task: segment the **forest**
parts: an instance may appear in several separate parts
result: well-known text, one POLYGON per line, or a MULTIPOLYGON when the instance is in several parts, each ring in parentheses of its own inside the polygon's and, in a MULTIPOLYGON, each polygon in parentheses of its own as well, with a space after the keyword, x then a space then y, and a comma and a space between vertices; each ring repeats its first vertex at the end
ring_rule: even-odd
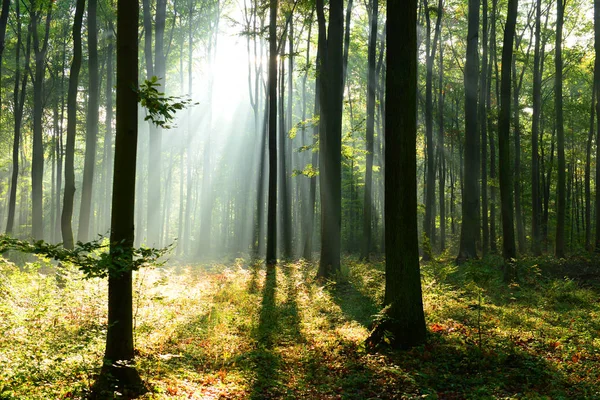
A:
POLYGON ((447 0, 1 0, 0 17, 0 399, 600 399, 600 0, 447 0))

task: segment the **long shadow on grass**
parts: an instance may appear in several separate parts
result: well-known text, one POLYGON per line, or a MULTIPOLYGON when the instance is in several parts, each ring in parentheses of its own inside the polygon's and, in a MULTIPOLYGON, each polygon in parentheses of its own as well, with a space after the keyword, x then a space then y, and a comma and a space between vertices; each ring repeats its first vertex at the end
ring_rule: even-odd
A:
POLYGON ((397 366, 411 375, 422 393, 436 393, 439 398, 488 398, 521 396, 525 394, 555 398, 591 398, 598 394, 598 388, 593 385, 590 380, 575 383, 560 369, 547 360, 552 355, 547 353, 536 354, 529 343, 514 343, 504 340, 478 348, 474 343, 469 344, 469 338, 459 331, 449 333, 435 333, 430 336, 426 345, 407 352, 392 354, 397 366))
POLYGON ((289 380, 284 376, 294 372, 283 369, 284 361, 277 350, 277 346, 285 346, 286 342, 296 343, 303 340, 300 330, 300 317, 298 312, 295 270, 293 266, 282 266, 285 277, 286 291, 286 301, 279 307, 276 302, 277 283, 276 270, 268 270, 266 275, 258 327, 254 335, 257 344, 255 350, 249 355, 256 373, 250 397, 256 399, 281 398, 286 390, 284 382, 289 380))
POLYGON ((365 327, 370 327, 373 319, 373 315, 378 312, 378 306, 372 299, 363 293, 352 283, 348 281, 336 283, 331 292, 333 300, 341 309, 346 318, 356 321, 365 327))

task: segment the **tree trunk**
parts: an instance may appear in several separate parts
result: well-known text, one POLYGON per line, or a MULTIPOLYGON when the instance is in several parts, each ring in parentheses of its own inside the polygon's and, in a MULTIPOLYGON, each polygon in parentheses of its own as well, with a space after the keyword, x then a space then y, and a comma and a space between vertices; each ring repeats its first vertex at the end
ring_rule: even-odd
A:
POLYGON ((73 30, 73 57, 70 69, 67 102, 67 136, 65 160, 65 185, 62 214, 61 219, 61 227, 63 239, 63 246, 68 249, 74 249, 74 240, 72 228, 72 219, 75 188, 74 156, 77 125, 77 98, 79 79, 79 75, 82 57, 82 40, 81 36, 82 28, 82 23, 85 6, 85 0, 77 0, 73 30))
POLYGON ((14 116, 14 131, 12 161, 12 170, 11 185, 9 197, 8 213, 6 231, 8 235, 13 234, 16 205, 16 197, 18 185, 20 147, 21 135, 21 128, 26 91, 30 59, 31 37, 29 33, 27 37, 27 49, 25 55, 25 64, 23 70, 23 75, 22 79, 20 66, 22 61, 20 54, 22 43, 22 36, 20 6, 20 2, 15 2, 17 38, 17 45, 15 51, 16 58, 15 69, 15 80, 13 96, 13 100, 15 105, 14 116))
POLYGON ((597 122, 596 129, 596 170, 595 177, 596 187, 595 204, 596 224, 595 251, 600 253, 600 190, 598 190, 600 183, 600 0, 594 0, 594 46, 596 58, 595 57, 594 80, 596 107, 596 118, 597 122))
POLYGON ((137 0, 119 0, 117 19, 117 107, 114 174, 111 222, 110 251, 113 269, 108 277, 108 327, 103 372, 108 373, 117 380, 119 388, 128 387, 139 389, 141 381, 135 370, 129 366, 118 366, 117 361, 130 361, 134 358, 132 308, 132 276, 131 267, 134 236, 134 215, 138 119, 137 93, 130 88, 138 88, 138 51, 137 42, 139 6, 137 0), (126 271, 115 271, 117 266, 124 267, 126 271))
MULTIPOLYGON (((326 54, 324 64, 321 94, 321 119, 325 127, 321 130, 319 155, 320 159, 321 215, 321 256, 318 274, 318 278, 330 278, 340 270, 341 232, 341 138, 343 98, 343 0, 332 0, 330 4, 326 54)), ((324 23, 323 8, 320 1, 321 11, 319 15, 320 22, 324 23)))
POLYGON ((438 112, 439 116, 438 131, 438 148, 439 170, 439 191, 440 225, 440 251, 444 253, 446 246, 446 205, 445 201, 446 191, 446 157, 444 143, 444 135, 445 133, 444 120, 445 105, 444 107, 445 91, 443 85, 444 81, 443 46, 443 40, 441 32, 441 26, 440 24, 439 42, 440 50, 439 48, 438 85, 438 112))
POLYGON ((425 341, 426 330, 423 310, 420 275, 417 229, 416 145, 417 127, 416 114, 417 70, 416 15, 417 1, 388 0, 386 104, 386 126, 385 139, 386 163, 385 186, 386 250, 386 267, 385 304, 389 306, 390 325, 382 328, 392 331, 395 347, 405 348, 420 344, 425 341))
POLYGON ((88 109, 86 125, 86 144, 82 188, 82 195, 80 208, 78 234, 78 240, 84 242, 89 241, 90 220, 90 216, 92 201, 92 189, 96 159, 96 152, 98 129, 99 95, 99 84, 97 30, 97 0, 88 0, 88 13, 87 17, 88 27, 88 71, 89 75, 88 104, 88 109))
MULTIPOLYGON (((425 111, 426 133, 427 175, 426 173, 426 195, 424 225, 424 234, 433 246, 435 239, 435 211, 435 169, 434 165, 435 157, 435 147, 433 137, 433 67, 439 34, 439 27, 441 22, 442 12, 442 0, 438 1, 437 17, 433 42, 431 39, 431 33, 430 12, 427 0, 425 2, 425 13, 427 30, 426 35, 426 90, 425 111)), ((430 247, 423 250, 423 257, 427 260, 431 258, 430 247)))
POLYGON ((38 30, 38 25, 40 21, 42 10, 40 9, 41 5, 34 2, 31 6, 32 19, 31 28, 33 35, 33 39, 35 59, 35 67, 33 83, 34 94, 33 95, 34 102, 33 109, 33 142, 31 171, 32 185, 32 235, 35 240, 43 239, 44 230, 43 227, 43 179, 44 159, 42 119, 43 115, 43 91, 46 66, 46 58, 50 28, 52 3, 48 3, 45 22, 44 38, 40 41, 38 30))
POLYGON ((478 40, 479 18, 479 0, 469 0, 467 51, 464 82, 466 95, 465 100, 465 121, 464 184, 462 207, 463 222, 462 220, 459 254, 457 258, 459 262, 477 258, 477 251, 476 246, 479 236, 479 220, 478 216, 479 204, 479 174, 480 164, 479 160, 480 150, 477 111, 477 91, 479 70, 478 65, 478 40))
POLYGON ((489 241, 488 200, 487 163, 487 134, 488 115, 487 100, 489 87, 488 80, 488 0, 482 0, 482 31, 483 35, 482 42, 483 51, 482 55, 481 76, 479 98, 479 126, 481 134, 481 193, 482 239, 482 252, 484 256, 489 252, 489 241))
POLYGON ((363 235, 361 251, 361 258, 368 261, 371 248, 371 234, 372 218, 371 214, 373 209, 372 192, 374 145, 374 128, 375 106, 376 76, 375 62, 376 62, 378 14, 379 5, 377 0, 371 0, 370 28, 368 48, 368 71, 367 94, 367 101, 366 110, 367 114, 366 129, 366 164, 364 194, 363 211, 363 235))
POLYGON ((562 42, 565 0, 557 0, 557 21, 555 51, 555 87, 554 91, 555 97, 555 106, 557 141, 558 174, 557 193, 557 211, 556 234, 556 243, 555 254, 557 258, 565 258, 565 232, 566 186, 565 163, 564 136, 563 103, 562 91, 563 77, 562 42))
POLYGON ((539 167, 539 158, 538 141, 540 129, 541 107, 541 81, 542 83, 541 59, 541 0, 537 0, 536 8, 535 35, 534 65, 533 78, 533 103, 532 126, 532 176, 531 180, 532 184, 532 252, 535 257, 541 255, 541 204, 539 190, 540 186, 539 179, 540 174, 539 167))
POLYGON ((277 39, 277 22, 278 0, 270 0, 269 44, 268 94, 268 152, 269 156, 268 191, 267 232, 267 242, 266 257, 267 273, 274 273, 277 260, 277 205, 276 201, 277 195, 277 39))
POLYGON ((504 274, 505 281, 509 281, 515 278, 513 268, 509 267, 511 260, 516 257, 516 253, 514 233, 513 196, 513 187, 510 158, 510 137, 511 79, 511 71, 517 11, 517 0, 509 0, 506 24, 504 34, 502 57, 501 98, 498 126, 499 148, 499 172, 503 242, 503 257, 505 261, 504 274))

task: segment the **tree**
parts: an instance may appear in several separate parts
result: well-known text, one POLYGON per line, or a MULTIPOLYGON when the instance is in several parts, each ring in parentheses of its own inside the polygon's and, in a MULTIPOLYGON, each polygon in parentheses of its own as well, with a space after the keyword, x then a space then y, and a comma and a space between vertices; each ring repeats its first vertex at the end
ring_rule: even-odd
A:
POLYGON ((277 192, 277 28, 277 22, 278 0, 270 0, 269 51, 268 88, 268 143, 269 165, 268 201, 267 222, 267 237, 266 260, 267 268, 269 272, 274 271, 277 260, 276 250, 277 244, 276 245, 277 234, 276 230, 277 224, 277 206, 276 202, 277 192))
POLYGON ((40 42, 38 29, 43 11, 43 3, 32 0, 30 7, 31 19, 30 29, 33 36, 33 46, 35 61, 35 70, 32 77, 33 89, 33 143, 31 175, 32 183, 32 235, 34 239, 43 239, 43 182, 44 160, 43 137, 42 121, 43 113, 43 90, 46 67, 46 57, 48 48, 53 2, 48 2, 46 9, 44 36, 40 42))
POLYGON ((376 76, 376 58, 377 42, 378 10, 379 5, 377 0, 372 0, 371 4, 370 25, 368 49, 368 71, 367 96, 366 147, 366 159, 365 182, 363 210, 363 239, 361 251, 361 258, 368 260, 371 249, 372 235, 371 231, 372 221, 372 194, 374 143, 375 108, 376 76))
POLYGON ((482 209, 481 213, 482 217, 482 252, 484 256, 489 252, 489 247, 490 237, 488 217, 488 192, 487 169, 487 137, 488 113, 487 100, 489 88, 488 79, 488 0, 482 0, 482 35, 482 55, 481 78, 479 97, 479 126, 481 134, 481 195, 482 209))
MULTIPOLYGON (((433 68, 440 29, 442 14, 442 0, 438 0, 438 6, 436 11, 437 15, 434 38, 432 42, 431 35, 430 11, 428 1, 425 0, 425 13, 427 30, 426 35, 426 90, 425 111, 426 133, 427 163, 426 190, 426 198, 424 224, 424 230, 425 235, 433 245, 434 240, 435 226, 434 222, 435 198, 435 148, 433 136, 433 68)), ((427 249, 423 253, 425 259, 429 259, 431 255, 427 249)))
POLYGON ((13 234, 15 216, 17 188, 19 171, 19 151, 21 139, 21 126, 26 95, 26 90, 28 78, 28 70, 30 61, 31 39, 31 35, 27 34, 24 72, 21 79, 22 72, 20 66, 22 61, 20 55, 22 44, 22 35, 20 5, 17 1, 15 8, 17 31, 17 44, 15 52, 16 65, 15 74, 15 81, 13 94, 14 110, 14 130, 12 154, 12 168, 11 185, 9 197, 7 222, 6 229, 7 234, 13 234))
POLYGON ((138 88, 138 42, 137 38, 139 9, 138 0, 118 0, 117 23, 117 107, 113 189, 110 243, 110 254, 113 265, 108 278, 108 326, 103 374, 105 378, 109 375, 117 381, 119 387, 135 390, 140 388, 141 380, 135 369, 129 365, 134 357, 133 337, 132 284, 132 273, 130 268, 132 261, 134 234, 135 178, 136 171, 138 115, 137 93, 133 88, 138 88))
POLYGON ((61 227, 63 238, 63 244, 66 249, 74 249, 74 240, 72 228, 72 219, 75 189, 75 168, 74 163, 75 145, 77 122, 77 96, 82 55, 82 45, 81 41, 82 23, 85 4, 85 0, 77 0, 76 6, 75 17, 73 25, 73 42, 74 54, 70 69, 67 105, 68 111, 67 134, 67 138, 65 160, 65 182, 64 201, 61 219, 61 227))
POLYGON ((565 258, 565 241, 566 197, 566 182, 565 163, 563 101, 562 92, 563 78, 562 41, 564 17, 564 9, 566 4, 566 0, 557 0, 557 16, 555 54, 555 84, 554 88, 555 100, 555 109, 557 140, 558 171, 557 194, 557 207, 556 238, 555 255, 559 258, 565 258))
POLYGON ((426 329, 422 302, 417 231, 416 142, 417 124, 416 115, 417 73, 417 0, 389 0, 387 12, 388 18, 386 37, 387 43, 386 65, 387 69, 386 82, 385 141, 386 163, 385 185, 386 255, 385 292, 386 320, 376 328, 369 340, 377 340, 386 330, 392 333, 394 347, 406 348, 425 342, 426 329))
MULTIPOLYGON (((340 270, 341 232, 341 142, 343 98, 343 0, 330 0, 329 20, 325 55, 323 61, 323 77, 321 81, 321 123, 319 147, 320 167, 321 209, 321 256, 318 273, 319 278, 330 278, 340 270)), ((317 11, 319 23, 325 25, 324 17, 323 2, 319 0, 317 4, 317 11)))
POLYGON ((464 76, 465 96, 465 111, 464 184, 462 210, 463 219, 461 228, 459 254, 457 258, 459 262, 477 258, 477 250, 476 246, 479 236, 479 220, 478 216, 479 204, 479 189, 478 185, 479 175, 479 156, 480 152, 477 111, 477 93, 479 69, 478 64, 478 41, 479 19, 479 0, 469 0, 467 44, 467 51, 464 76))
POLYGON ((88 49, 89 57, 88 61, 89 81, 89 93, 86 129, 86 139, 85 156, 82 189, 82 197, 80 207, 78 235, 78 240, 84 242, 88 241, 89 237, 90 223, 90 216, 92 200, 92 190, 96 158, 99 112, 99 78, 98 55, 97 18, 97 0, 88 0, 88 13, 87 17, 88 29, 88 49))
POLYGON ((594 0, 594 46, 596 58, 595 57, 594 80, 594 86, 596 93, 595 99, 596 101, 596 119, 598 122, 596 126, 597 131, 596 136, 596 187, 595 205, 596 223, 595 251, 600 253, 600 190, 597 189, 600 182, 600 161, 600 133, 600 0, 594 0))
POLYGON ((539 191, 540 187, 539 179, 540 175, 539 164, 539 139, 542 100, 541 99, 541 86, 542 82, 541 69, 541 0, 537 0, 536 5, 535 34, 534 62, 533 81, 533 101, 532 124, 532 176, 531 180, 532 186, 532 253, 536 256, 541 255, 541 200, 539 191))
POLYGON ((502 57, 501 96, 501 101, 498 125, 499 161, 499 172, 503 242, 503 255, 505 262, 504 279, 509 280, 513 278, 512 272, 508 266, 512 259, 516 257, 513 205, 513 188, 510 157, 510 141, 509 137, 510 131, 511 85, 511 80, 513 49, 517 12, 517 0, 509 0, 507 17, 504 34, 502 57))

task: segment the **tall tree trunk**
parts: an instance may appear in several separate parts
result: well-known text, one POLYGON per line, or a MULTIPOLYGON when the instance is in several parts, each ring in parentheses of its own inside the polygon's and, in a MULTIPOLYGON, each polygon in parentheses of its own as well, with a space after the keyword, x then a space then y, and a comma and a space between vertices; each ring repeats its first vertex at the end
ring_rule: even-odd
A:
POLYGON ((31 28, 33 35, 33 39, 35 59, 35 69, 33 83, 34 94, 33 119, 33 142, 31 171, 32 185, 32 235, 35 240, 43 239, 44 230, 43 223, 43 180, 44 158, 42 116, 43 118, 43 92, 46 64, 46 58, 47 52, 51 18, 52 3, 48 3, 47 7, 45 23, 44 37, 40 43, 38 28, 42 13, 41 9, 42 5, 32 1, 31 8, 31 28))
POLYGON ((501 100, 498 127, 499 145, 499 172, 503 242, 503 257, 505 261, 504 274, 505 282, 515 278, 513 269, 510 267, 512 259, 516 257, 514 230, 513 199, 513 188, 510 158, 510 137, 511 79, 511 71, 518 2, 514 0, 509 0, 508 6, 507 17, 504 34, 502 57, 501 96, 501 100))
POLYGON ((564 134, 563 103, 562 91, 563 77, 562 43, 564 14, 564 8, 566 4, 566 0, 557 0, 557 19, 555 51, 555 107, 557 138, 558 168, 557 199, 556 245, 555 252, 557 258, 565 258, 565 232, 566 186, 565 163, 564 134))
POLYGON ((105 90, 106 104, 105 123, 104 152, 103 171, 104 177, 103 200, 103 215, 106 220, 101 225, 103 233, 110 224, 110 207, 112 195, 112 188, 113 154, 113 132, 112 128, 113 118, 113 54, 114 48, 112 32, 113 30, 113 24, 110 20, 108 27, 109 32, 106 61, 106 86, 105 90))
POLYGON ((481 76, 479 98, 479 124, 481 135, 481 198, 482 206, 481 210, 482 222, 482 252, 484 256, 489 252, 489 241, 488 200, 487 163, 487 134, 488 114, 487 102, 489 86, 488 80, 488 0, 482 0, 482 34, 483 32, 482 45, 483 51, 482 55, 481 76))
MULTIPOLYGON (((595 96, 596 98, 595 81, 593 85, 591 110, 590 111, 590 123, 586 151, 585 176, 585 220, 585 249, 592 252, 591 237, 591 183, 590 185, 591 177, 591 159, 592 145, 594 133, 595 109, 595 96)), ((594 70, 594 76, 596 73, 594 70)))
POLYGON ((16 197, 18 186, 19 164, 21 133, 21 128, 26 91, 30 59, 31 39, 31 34, 27 35, 27 49, 25 53, 25 64, 23 70, 23 76, 21 79, 21 69, 20 67, 22 62, 20 54, 22 43, 22 30, 21 25, 20 2, 16 2, 15 6, 17 37, 17 45, 15 51, 15 80, 13 96, 13 101, 15 106, 14 113, 14 130, 12 160, 12 172, 7 219, 6 234, 13 234, 16 205, 16 197))
MULTIPOLYGON (((285 95, 286 91, 285 84, 285 65, 284 60, 285 54, 285 37, 283 37, 281 46, 280 71, 279 81, 280 85, 279 92, 280 99, 279 104, 278 160, 279 166, 279 202, 280 208, 279 212, 280 216, 280 223, 279 225, 281 241, 280 246, 282 258, 287 259, 291 257, 292 253, 292 237, 291 205, 290 190, 288 176, 288 143, 287 132, 290 127, 287 123, 285 104, 285 95)), ((291 71, 288 79, 292 80, 291 71)))
POLYGON ((533 76, 533 103, 532 126, 532 176, 531 180, 532 184, 532 253, 536 256, 541 255, 541 203, 539 190, 540 188, 539 176, 540 178, 538 141, 540 129, 541 107, 541 72, 541 0, 537 0, 536 9, 535 32, 534 67, 533 76))
POLYGON ((368 48, 368 71, 367 94, 367 101, 366 110, 367 114, 366 129, 366 164, 364 194, 363 211, 363 235, 361 251, 361 258, 368 261, 371 248, 371 242, 372 212, 373 208, 372 193, 374 145, 375 93, 377 84, 376 79, 376 57, 377 43, 378 9, 379 7, 378 0, 371 0, 370 28, 368 48))
MULTIPOLYGON (((426 191, 424 226, 423 232, 433 246, 435 239, 435 169, 434 165, 435 157, 435 146, 433 138, 433 67, 439 34, 439 27, 441 22, 442 12, 442 0, 438 0, 437 17, 433 42, 431 36, 431 28, 429 2, 425 0, 425 14, 427 30, 426 35, 426 90, 425 111, 426 133, 426 152, 427 156, 426 191)), ((423 256, 426 260, 431 258, 430 249, 423 250, 423 256)))
POLYGON ((92 189, 96 159, 96 153, 98 129, 99 95, 99 82, 97 24, 97 0, 88 0, 88 13, 87 17, 88 27, 88 71, 89 75, 88 104, 88 109, 86 125, 86 144, 82 188, 82 195, 80 208, 78 234, 78 240, 84 242, 89 241, 90 220, 90 216, 92 201, 92 189))
POLYGON ((85 0, 77 0, 72 33, 73 35, 73 57, 70 69, 67 102, 67 138, 65 160, 65 187, 61 220, 61 227, 63 239, 63 246, 68 249, 74 249, 74 240, 72 228, 72 219, 75 190, 74 156, 77 125, 77 95, 82 56, 82 40, 81 36, 82 28, 82 23, 85 6, 85 0))
MULTIPOLYGON (((343 97, 343 59, 342 55, 343 33, 343 0, 331 0, 330 4, 325 65, 322 82, 321 99, 322 110, 321 115, 325 130, 321 130, 319 154, 320 158, 321 204, 321 256, 318 274, 319 278, 331 278, 340 268, 341 236, 341 140, 343 97)), ((323 16, 322 3, 319 15, 323 16)))
POLYGON ((266 264, 268 273, 274 273, 277 260, 277 205, 276 201, 277 193, 277 39, 277 22, 278 0, 270 0, 269 44, 268 94, 268 152, 269 156, 268 193, 267 232, 266 264))
POLYGON ((423 310, 419 263, 417 227, 416 146, 416 115, 417 69, 416 16, 417 0, 388 0, 386 104, 386 172, 385 176, 386 266, 385 304, 389 306, 390 326, 383 328, 393 332, 394 346, 404 348, 420 344, 425 341, 426 330, 423 310))
MULTIPOLYGON (((498 83, 499 79, 497 57, 496 34, 496 28, 497 8, 498 0, 492 0, 492 9, 490 33, 490 50, 493 55, 490 59, 490 64, 488 71, 489 78, 489 85, 487 89, 487 109, 491 111, 491 84, 492 68, 494 65, 496 86, 496 96, 498 96, 498 83), (494 62, 491 62, 492 57, 494 62)), ((489 227, 490 245, 490 251, 497 254, 496 225, 496 203, 497 195, 496 184, 490 188, 490 203, 489 207, 490 211, 489 227)), ((494 136, 494 123, 492 113, 488 114, 488 134, 490 149, 490 178, 493 182, 497 177, 496 168, 496 144, 494 136)))
POLYGON ((597 122, 596 127, 596 167, 595 180, 596 184, 595 207, 596 222, 595 227, 596 231, 595 244, 595 251, 600 253, 600 190, 598 190, 600 183, 600 100, 600 0, 594 0, 594 46, 596 58, 595 57, 594 80, 596 107, 596 118, 597 122))
POLYGON ((439 175, 439 188, 440 228, 440 251, 444 252, 446 248, 446 203, 445 199, 446 193, 446 156, 444 142, 445 127, 444 126, 445 120, 444 116, 445 108, 444 102, 445 98, 445 90, 443 86, 444 80, 444 69, 443 58, 444 56, 443 41, 440 24, 439 42, 440 50, 439 48, 438 83, 438 143, 439 175))
POLYGON ((137 0, 118 0, 117 27, 117 107, 113 193, 111 217, 110 253, 113 269, 109 275, 108 282, 108 328, 106 341, 105 360, 103 372, 108 372, 119 383, 119 387, 139 386, 141 382, 135 370, 123 363, 116 363, 120 360, 127 362, 134 358, 132 296, 132 276, 131 267, 134 236, 134 214, 138 119, 137 94, 131 88, 138 88, 138 51, 137 42, 139 6, 137 0))
POLYGON ((478 61, 479 0, 469 0, 467 50, 464 79, 465 91, 465 120, 464 185, 462 207, 463 220, 461 226, 460 248, 457 260, 462 261, 478 258, 476 246, 479 236, 479 220, 478 216, 479 204, 479 188, 480 150, 477 111, 477 92, 479 68, 478 61))
MULTIPOLYGON (((310 181, 308 200, 308 219, 307 228, 305 232, 306 236, 303 252, 303 257, 308 260, 312 260, 313 246, 313 241, 317 180, 317 176, 311 176, 310 181)), ((322 87, 321 78, 321 71, 323 71, 323 58, 326 46, 325 31, 325 25, 319 22, 318 33, 318 44, 316 60, 316 68, 314 108, 313 115, 315 117, 321 113, 321 96, 320 92, 322 87)), ((324 132, 324 124, 321 119, 318 124, 313 124, 312 137, 313 135, 313 149, 311 152, 311 165, 314 171, 317 169, 318 161, 318 154, 315 149, 319 140, 320 132, 324 132)), ((318 7, 316 12, 319 13, 318 7)))

